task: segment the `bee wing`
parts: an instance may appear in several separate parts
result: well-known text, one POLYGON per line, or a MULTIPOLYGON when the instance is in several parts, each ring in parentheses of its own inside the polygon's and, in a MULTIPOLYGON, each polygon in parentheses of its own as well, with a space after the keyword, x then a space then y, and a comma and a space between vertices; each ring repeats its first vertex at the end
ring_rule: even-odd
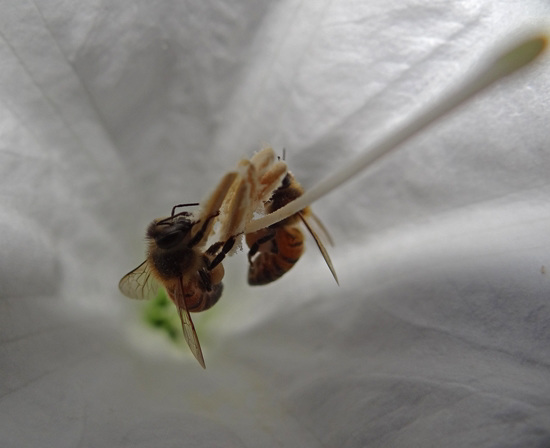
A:
POLYGON ((323 238, 326 239, 331 246, 335 246, 332 238, 328 231, 322 222, 311 210, 309 215, 306 219, 312 218, 312 222, 308 223, 311 225, 313 221, 317 228, 317 231, 322 234, 323 238))
MULTIPOLYGON (((337 284, 340 285, 333 265, 329 255, 326 249, 321 240, 312 227, 307 218, 299 211, 298 214, 304 224, 307 228, 310 233, 313 237, 334 278, 337 284)), ((321 225, 321 228, 324 229, 324 226, 321 225)), ((321 222, 318 220, 317 218, 317 222, 321 222)))
POLYGON ((157 294, 159 287, 158 283, 151 274, 151 273, 148 261, 146 260, 136 268, 124 276, 119 283, 119 290, 127 297, 135 299, 149 299, 154 298, 157 294))
POLYGON ((195 328, 184 300, 183 279, 180 277, 178 284, 175 289, 173 299, 177 307, 180 318, 185 339, 191 351, 201 366, 205 369, 206 367, 199 340, 195 330, 195 328))

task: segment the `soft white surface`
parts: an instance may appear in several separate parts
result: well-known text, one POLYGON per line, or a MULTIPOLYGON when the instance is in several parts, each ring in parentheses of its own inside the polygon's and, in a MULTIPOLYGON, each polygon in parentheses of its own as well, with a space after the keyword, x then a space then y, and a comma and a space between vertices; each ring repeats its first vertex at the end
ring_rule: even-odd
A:
POLYGON ((150 219, 167 214, 173 204, 201 199, 227 169, 265 143, 287 149, 288 164, 306 188, 454 82, 507 31, 550 14, 547 1, 424 1, 260 2, 242 1, 173 2, 4 2, 0 19, 0 248, 0 440, 2 447, 41 446, 182 446, 517 447, 550 445, 550 236, 549 59, 492 89, 363 175, 317 203, 315 208, 338 244, 330 251, 342 285, 338 289, 312 244, 303 259, 284 279, 268 287, 250 288, 245 283, 246 257, 240 253, 227 263, 224 299, 211 311, 196 318, 208 368, 204 372, 184 350, 175 350, 140 325, 135 302, 127 301, 115 290, 119 277, 143 259, 143 232, 150 219))

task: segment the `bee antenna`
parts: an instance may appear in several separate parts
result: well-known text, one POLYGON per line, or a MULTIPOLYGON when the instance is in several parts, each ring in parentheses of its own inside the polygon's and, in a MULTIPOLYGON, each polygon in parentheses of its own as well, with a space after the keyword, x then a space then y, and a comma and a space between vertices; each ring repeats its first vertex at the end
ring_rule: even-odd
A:
POLYGON ((171 213, 171 217, 174 217, 175 215, 175 210, 178 208, 193 206, 197 206, 200 204, 198 203, 189 203, 185 204, 181 204, 175 205, 172 209, 171 213))
POLYGON ((283 148, 282 151, 282 158, 281 156, 277 156, 277 159, 280 160, 286 161, 285 160, 286 156, 286 148, 283 148))

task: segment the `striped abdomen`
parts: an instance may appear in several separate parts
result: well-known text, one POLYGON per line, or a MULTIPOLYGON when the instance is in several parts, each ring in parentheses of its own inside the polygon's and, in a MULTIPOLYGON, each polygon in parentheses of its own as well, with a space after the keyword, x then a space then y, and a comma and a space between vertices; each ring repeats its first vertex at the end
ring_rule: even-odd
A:
POLYGON ((298 227, 290 226, 281 226, 279 227, 264 229, 254 233, 246 235, 246 240, 248 245, 251 249, 249 253, 249 259, 250 263, 248 275, 248 283, 251 285, 262 285, 267 284, 279 278, 291 269, 301 256, 304 250, 304 235, 298 227))

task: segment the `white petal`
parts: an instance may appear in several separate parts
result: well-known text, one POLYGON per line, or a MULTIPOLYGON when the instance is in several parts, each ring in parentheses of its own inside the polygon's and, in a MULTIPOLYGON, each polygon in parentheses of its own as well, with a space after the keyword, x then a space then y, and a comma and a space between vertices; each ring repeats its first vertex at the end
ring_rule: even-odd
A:
POLYGON ((0 436, 3 446, 387 446, 530 446, 548 442, 548 280, 548 165, 546 127, 548 120, 547 60, 475 101, 374 169, 315 206, 338 243, 331 253, 343 286, 338 290, 314 246, 285 278, 267 288, 251 289, 244 284, 245 256, 227 263, 224 300, 197 323, 209 369, 205 373, 189 358, 175 360, 159 348, 155 357, 133 348, 149 345, 150 331, 128 335, 127 322, 139 320, 119 308, 134 309, 116 291, 117 278, 142 260, 142 230, 151 218, 168 213, 172 204, 202 199, 223 172, 264 143, 287 148, 289 166, 306 187, 435 95, 476 62, 478 55, 519 22, 549 13, 546 2, 469 2, 284 2, 276 4, 237 2, 201 6, 169 1, 157 4, 36 2, 5 6, 0 21, 1 212, 0 362, 2 366, 0 436))

